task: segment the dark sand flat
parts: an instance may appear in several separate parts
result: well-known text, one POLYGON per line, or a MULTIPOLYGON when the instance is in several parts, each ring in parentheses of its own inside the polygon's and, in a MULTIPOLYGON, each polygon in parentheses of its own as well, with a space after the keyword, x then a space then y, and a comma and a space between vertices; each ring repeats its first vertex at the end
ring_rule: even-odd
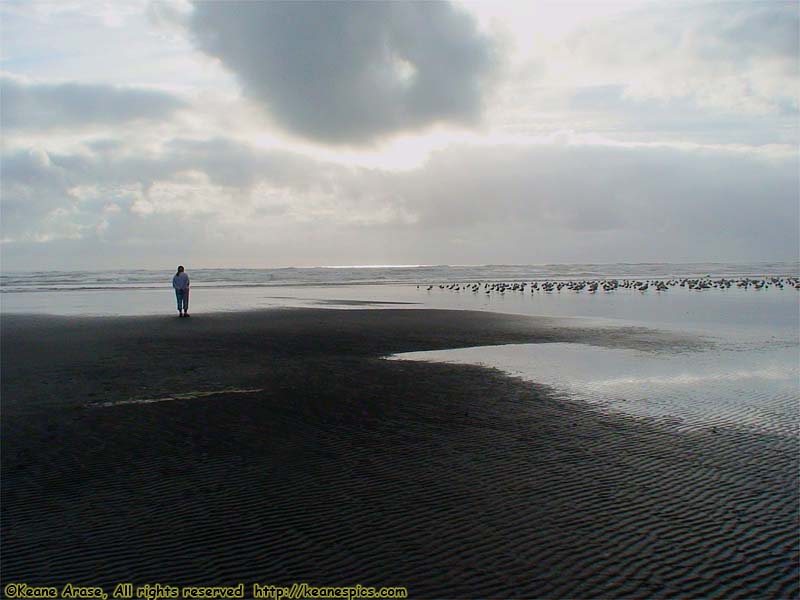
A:
POLYGON ((565 327, 559 321, 458 311, 297 309, 178 317, 110 318, 2 317, 2 458, 0 583, 104 585, 126 582, 180 585, 281 584, 407 586, 412 597, 516 597, 557 598, 656 597, 787 598, 798 597, 798 441, 737 430, 684 433, 653 422, 606 414, 497 372, 479 367, 382 360, 396 352, 531 341, 572 341, 668 352, 704 344, 701 340, 670 338, 648 330, 565 327))

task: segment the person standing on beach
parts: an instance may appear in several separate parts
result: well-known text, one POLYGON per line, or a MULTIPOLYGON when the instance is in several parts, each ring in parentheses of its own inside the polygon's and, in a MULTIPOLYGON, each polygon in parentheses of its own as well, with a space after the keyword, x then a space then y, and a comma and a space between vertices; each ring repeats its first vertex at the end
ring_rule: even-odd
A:
POLYGON ((180 317, 189 317, 188 309, 189 295, 190 280, 188 275, 185 271, 183 266, 178 266, 177 271, 173 278, 172 283, 176 295, 178 311, 180 317))

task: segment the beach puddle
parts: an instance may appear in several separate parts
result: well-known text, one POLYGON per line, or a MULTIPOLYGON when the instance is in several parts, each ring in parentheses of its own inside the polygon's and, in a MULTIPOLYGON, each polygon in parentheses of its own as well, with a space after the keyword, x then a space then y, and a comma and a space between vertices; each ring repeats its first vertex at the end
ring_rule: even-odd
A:
POLYGON ((717 426, 743 426, 782 435, 796 435, 800 432, 799 351, 796 345, 750 345, 745 348, 733 346, 709 351, 668 354, 604 348, 572 343, 548 343, 493 346, 398 354, 389 358, 396 360, 419 360, 478 365, 500 369, 508 374, 551 387, 570 396, 609 410, 637 416, 662 419, 679 428, 705 428, 717 426))
POLYGON ((134 404, 149 404, 163 402, 182 400, 189 400, 218 395, 235 394, 249 394, 263 391, 263 388, 256 389, 230 389, 207 391, 195 391, 183 393, 157 398, 151 398, 129 399, 92 404, 88 406, 96 408, 105 407, 111 407, 134 404))

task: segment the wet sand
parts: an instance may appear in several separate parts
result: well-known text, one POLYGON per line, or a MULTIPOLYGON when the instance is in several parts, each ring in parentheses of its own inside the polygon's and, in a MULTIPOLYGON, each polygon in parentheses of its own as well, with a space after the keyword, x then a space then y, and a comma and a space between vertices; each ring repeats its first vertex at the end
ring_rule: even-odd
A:
POLYGON ((473 366, 382 360, 392 353, 494 344, 559 341, 667 352, 706 343, 639 329, 568 327, 556 320, 460 311, 290 309, 191 317, 74 318, 2 316, 2 459, 0 563, 2 583, 103 585, 108 593, 116 583, 188 585, 284 584, 406 586, 412 597, 514 597, 549 598, 664 597, 789 598, 798 596, 798 441, 730 428, 687 433, 647 420, 607 414, 495 371, 473 366))

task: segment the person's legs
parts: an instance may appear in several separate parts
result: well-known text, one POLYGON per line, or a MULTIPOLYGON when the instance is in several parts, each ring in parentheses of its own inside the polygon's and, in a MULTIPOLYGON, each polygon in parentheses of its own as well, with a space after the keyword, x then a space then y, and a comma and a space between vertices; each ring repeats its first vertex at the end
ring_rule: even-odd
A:
POLYGON ((185 289, 183 295, 183 304, 184 316, 188 316, 189 294, 189 289, 185 289))
POLYGON ((183 312, 181 311, 183 310, 182 305, 183 298, 182 297, 182 290, 175 289, 175 292, 177 304, 177 308, 178 310, 180 315, 182 316, 183 312))

